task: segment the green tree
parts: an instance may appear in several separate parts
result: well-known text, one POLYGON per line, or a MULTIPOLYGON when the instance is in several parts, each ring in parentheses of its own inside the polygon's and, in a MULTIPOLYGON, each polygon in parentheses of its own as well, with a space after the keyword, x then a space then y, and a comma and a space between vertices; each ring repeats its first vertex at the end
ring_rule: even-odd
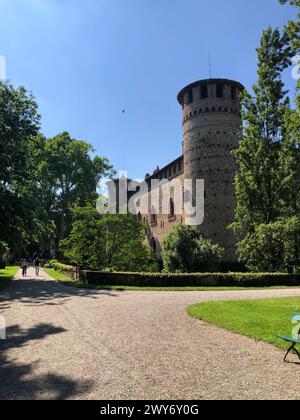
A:
MULTIPOLYGON (((232 226, 239 240, 238 253, 241 260, 245 260, 250 245, 255 246, 254 239, 260 237, 255 233, 260 226, 264 226, 275 222, 282 216, 286 208, 286 187, 289 174, 286 158, 283 154, 284 145, 286 140, 282 137, 284 124, 286 116, 290 109, 290 102, 282 80, 282 73, 291 63, 291 49, 285 35, 281 35, 278 29, 273 30, 269 28, 263 34, 258 52, 258 83, 253 87, 254 95, 252 96, 246 92, 243 99, 243 116, 244 124, 239 149, 235 152, 239 169, 236 179, 237 206, 235 220, 232 226)), ((270 266, 268 270, 275 270, 275 266, 270 266)), ((254 267, 252 262, 248 268, 254 267)))
POLYGON ((272 271, 279 272, 293 272, 299 265, 299 255, 294 253, 296 252, 295 243, 299 243, 300 235, 300 218, 296 217, 292 217, 287 219, 281 220, 266 224, 260 224, 255 230, 254 234, 248 234, 242 243, 240 255, 247 263, 248 268, 252 271, 257 272, 268 272, 272 271))
POLYGON ((32 174, 32 160, 30 154, 30 144, 39 131, 40 119, 35 98, 22 87, 17 89, 7 83, 0 83, 0 240, 7 242, 12 251, 24 252, 27 246, 31 241, 32 236, 37 236, 39 231, 37 214, 40 207, 39 203, 35 200, 33 179, 32 174))
POLYGON ((284 5, 286 4, 290 4, 292 6, 296 7, 297 11, 297 15, 296 20, 290 21, 289 21, 285 27, 284 33, 285 33, 287 44, 290 44, 291 49, 292 53, 296 54, 299 53, 300 49, 300 0, 279 0, 280 3, 284 5))
POLYGON ((145 239, 144 231, 145 227, 132 215, 99 215, 93 205, 89 205, 84 207, 75 207, 72 212, 74 219, 71 232, 67 238, 61 242, 61 249, 68 261, 74 264, 78 264, 86 268, 98 270, 141 272, 157 271, 158 268, 153 255, 150 250, 143 243, 145 239))
POLYGON ((167 272, 176 272, 187 273, 213 271, 218 270, 224 250, 211 241, 204 238, 201 235, 197 230, 189 226, 181 225, 176 225, 170 235, 165 239, 163 249, 163 258, 164 270, 167 272))
POLYGON ((281 5, 288 3, 298 8, 297 20, 288 22, 283 31, 282 36, 278 29, 269 29, 263 33, 258 54, 258 83, 254 87, 254 96, 246 92, 243 103, 244 126, 240 146, 236 154, 239 170, 236 180, 237 207, 235 222, 232 226, 239 240, 238 249, 239 258, 252 270, 291 270, 293 266, 299 265, 299 243, 300 175, 299 134, 300 108, 299 95, 296 95, 296 108, 292 107, 282 80, 283 71, 292 63, 293 56, 299 52, 300 6, 299 0, 280 0, 281 5))
POLYGON ((33 152, 37 163, 36 170, 36 178, 38 183, 39 189, 38 193, 45 206, 49 215, 55 222, 58 241, 64 239, 69 234, 71 227, 71 209, 74 205, 83 206, 96 200, 96 191, 97 185, 101 177, 112 174, 112 168, 107 159, 97 156, 91 158, 91 154, 95 152, 92 146, 84 141, 74 139, 70 137, 69 133, 65 132, 47 140, 40 136, 36 138, 33 152))

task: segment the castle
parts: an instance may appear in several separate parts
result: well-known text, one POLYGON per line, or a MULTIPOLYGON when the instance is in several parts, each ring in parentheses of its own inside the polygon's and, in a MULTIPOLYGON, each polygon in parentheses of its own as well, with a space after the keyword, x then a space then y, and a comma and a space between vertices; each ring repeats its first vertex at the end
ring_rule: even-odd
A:
MULTIPOLYGON (((147 174, 145 179, 150 187, 152 179, 167 179, 171 181, 178 178, 182 183, 184 179, 205 179, 204 206, 205 210, 204 223, 198 227, 203 236, 214 241, 225 249, 224 262, 236 262, 235 246, 236 242, 232 231, 227 228, 233 221, 236 204, 234 182, 236 171, 236 165, 232 152, 238 148, 241 125, 241 106, 240 97, 244 87, 238 82, 225 79, 209 79, 195 82, 182 89, 178 95, 178 101, 182 108, 183 144, 183 155, 161 169, 157 168, 152 175, 147 174)), ((161 251, 164 239, 178 223, 185 223, 185 215, 174 214, 174 205, 171 196, 169 214, 150 214, 139 214, 140 218, 148 224, 148 241, 158 255, 161 251)))

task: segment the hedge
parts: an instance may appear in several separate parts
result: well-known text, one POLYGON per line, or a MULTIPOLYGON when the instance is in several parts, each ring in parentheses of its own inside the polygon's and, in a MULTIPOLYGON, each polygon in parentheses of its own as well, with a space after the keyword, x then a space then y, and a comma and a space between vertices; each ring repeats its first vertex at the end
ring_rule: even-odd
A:
POLYGON ((196 274, 171 274, 127 273, 110 273, 90 271, 80 271, 80 281, 86 285, 119 286, 150 287, 232 287, 264 287, 287 286, 300 286, 300 274, 295 274, 263 273, 259 274, 245 273, 234 273, 224 274, 220 273, 196 274))
POLYGON ((56 260, 52 260, 51 262, 50 260, 50 266, 56 271, 60 272, 60 273, 69 277, 76 281, 77 277, 77 271, 76 267, 64 264, 56 260))

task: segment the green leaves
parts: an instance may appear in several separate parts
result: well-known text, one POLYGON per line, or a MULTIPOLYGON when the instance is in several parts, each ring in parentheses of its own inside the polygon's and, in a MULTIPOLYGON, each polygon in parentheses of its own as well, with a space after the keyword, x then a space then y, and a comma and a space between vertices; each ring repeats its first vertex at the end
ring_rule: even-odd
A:
POLYGON ((150 249, 143 244, 145 237, 143 225, 137 221, 136 217, 129 215, 99 215, 94 206, 90 205, 85 207, 75 207, 72 212, 73 216, 73 226, 70 234, 66 239, 61 242, 61 249, 65 256, 71 263, 80 265, 86 268, 98 270, 142 272, 157 271, 158 268, 150 249))
POLYGON ((174 227, 172 233, 164 240, 163 259, 164 267, 165 271, 170 272, 192 273, 201 272, 214 271, 217 269, 223 255, 223 251, 220 247, 209 240, 204 239, 197 230, 189 226, 179 225, 174 227))
MULTIPOLYGON (((232 226, 238 238, 238 254, 241 261, 246 262, 248 268, 254 271, 273 271, 280 270, 289 271, 298 264, 299 256, 298 245, 300 237, 298 232, 299 224, 300 170, 299 137, 300 129, 299 97, 295 98, 299 109, 293 109, 282 79, 282 73, 290 65, 298 39, 295 32, 290 29, 296 28, 298 24, 289 22, 282 33, 277 29, 268 28, 263 34, 258 52, 258 83, 253 87, 254 95, 246 93, 243 99, 243 113, 244 125, 239 149, 235 153, 239 169, 236 178, 236 185, 237 206, 235 220, 232 226)), ((294 5, 299 7, 299 1, 289 1, 294 5)))

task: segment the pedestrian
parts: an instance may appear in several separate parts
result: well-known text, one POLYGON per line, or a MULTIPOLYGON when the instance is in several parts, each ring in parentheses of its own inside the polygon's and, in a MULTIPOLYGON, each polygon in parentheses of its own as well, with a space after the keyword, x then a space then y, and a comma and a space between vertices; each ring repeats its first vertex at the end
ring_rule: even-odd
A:
POLYGON ((27 276, 28 264, 27 260, 25 259, 23 259, 21 265, 22 272, 22 276, 25 277, 27 276))
POLYGON ((40 261, 38 257, 36 257, 33 264, 35 268, 35 272, 37 277, 39 277, 40 271, 40 265, 41 265, 40 261))

